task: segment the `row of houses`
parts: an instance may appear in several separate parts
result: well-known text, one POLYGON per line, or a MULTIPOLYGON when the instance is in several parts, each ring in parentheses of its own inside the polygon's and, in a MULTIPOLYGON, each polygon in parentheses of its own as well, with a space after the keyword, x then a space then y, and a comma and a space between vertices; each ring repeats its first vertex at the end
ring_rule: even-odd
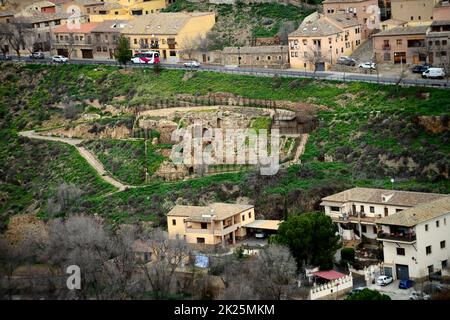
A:
POLYGON ((449 267, 450 249, 448 245, 450 241, 450 196, 441 194, 402 191, 394 190, 363 188, 354 188, 323 198, 321 203, 327 215, 337 224, 339 232, 343 240, 374 241, 381 242, 383 247, 383 270, 385 275, 392 276, 397 279, 422 279, 449 267))
MULTIPOLYGON (((424 279, 433 274, 449 267, 450 251, 450 196, 441 194, 356 187, 323 198, 321 204, 325 212, 337 225, 339 234, 344 241, 356 240, 365 243, 381 243, 383 248, 382 270, 384 274, 399 279, 424 279)), ((235 245, 240 242, 254 242, 256 234, 266 237, 277 232, 281 220, 257 220, 253 205, 214 203, 207 206, 192 206, 176 205, 167 215, 168 237, 185 239, 187 243, 195 245, 235 245)))

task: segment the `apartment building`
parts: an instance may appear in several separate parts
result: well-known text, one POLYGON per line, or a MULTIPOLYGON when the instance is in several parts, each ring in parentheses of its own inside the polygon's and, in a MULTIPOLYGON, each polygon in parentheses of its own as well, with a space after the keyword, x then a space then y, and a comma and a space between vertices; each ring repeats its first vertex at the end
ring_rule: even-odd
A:
POLYGON ((433 21, 426 33, 426 43, 428 59, 428 63, 444 67, 448 73, 450 65, 450 1, 439 1, 433 9, 433 21))
POLYGON ((383 246, 384 262, 384 274, 392 276, 397 279, 425 279, 430 275, 441 270, 448 268, 450 256, 450 197, 446 196, 433 201, 421 204, 393 215, 378 220, 377 224, 382 230, 377 239, 382 242, 383 246))
POLYGON ((349 14, 356 18, 360 22, 361 26, 361 35, 363 40, 368 38, 371 33, 376 29, 380 29, 377 24, 380 20, 380 13, 378 9, 378 0, 326 0, 322 2, 323 6, 323 11, 325 15, 344 14, 349 14))
POLYGON ((182 58, 184 48, 192 45, 192 42, 199 37, 204 37, 207 32, 211 30, 215 23, 215 14, 212 12, 195 12, 193 13, 163 13, 144 15, 136 17, 128 22, 122 31, 123 35, 129 39, 131 49, 134 52, 151 49, 159 51, 162 58, 167 61, 173 62, 177 62, 182 58))
POLYGON ((71 58, 93 59, 94 57, 92 34, 91 32, 100 24, 91 22, 89 23, 84 23, 73 29, 68 23, 60 26, 54 30, 54 39, 52 43, 54 49, 58 55, 62 55, 71 58))
POLYGON ((446 197, 446 195, 431 193, 426 193, 381 189, 363 188, 357 187, 323 198, 320 205, 324 207, 325 214, 331 217, 334 222, 337 223, 340 235, 345 240, 361 239, 363 236, 369 239, 376 239, 378 230, 376 224, 380 218, 390 216, 409 208, 438 199, 446 197))
POLYGON ((208 206, 188 206, 176 205, 167 215, 167 221, 169 237, 183 237, 188 243, 205 244, 213 245, 230 243, 235 244, 236 240, 246 236, 246 230, 243 226, 255 220, 254 206, 250 205, 246 205, 219 203, 214 203, 208 206))
POLYGON ((99 59, 115 59, 115 54, 122 29, 125 27, 127 20, 105 20, 93 28, 91 32, 92 36, 92 44, 93 54, 94 58, 99 59))
POLYGON ((373 41, 373 50, 377 63, 390 63, 401 64, 409 63, 417 64, 426 62, 427 58, 427 52, 425 40, 426 34, 429 24, 428 25, 414 26, 401 26, 386 30, 376 34, 372 35, 373 41))
POLYGON ((319 71, 328 70, 337 60, 341 56, 349 56, 361 43, 362 38, 361 31, 361 25, 359 21, 351 15, 343 14, 335 14, 327 16, 318 15, 316 19, 309 19, 305 22, 301 24, 299 28, 288 36, 290 60, 291 67, 307 70, 314 70, 319 71))
POLYGON ((172 238, 182 238, 191 244, 223 245, 230 244, 236 244, 237 241, 261 232, 267 235, 277 232, 281 220, 255 220, 254 206, 250 205, 231 204, 223 203, 214 203, 207 206, 192 206, 176 205, 167 215, 168 235, 172 238))
POLYGON ((391 0, 391 18, 393 19, 405 21, 410 22, 414 22, 433 21, 433 10, 434 6, 438 3, 438 0, 391 0))

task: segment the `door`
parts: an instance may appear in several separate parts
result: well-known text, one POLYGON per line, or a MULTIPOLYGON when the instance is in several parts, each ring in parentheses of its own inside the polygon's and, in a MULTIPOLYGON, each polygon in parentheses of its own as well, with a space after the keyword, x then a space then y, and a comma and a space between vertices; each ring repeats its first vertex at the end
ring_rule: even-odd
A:
POLYGON ((404 63, 402 64, 406 63, 406 52, 394 52, 394 63, 398 64, 399 63, 404 63))
POLYGON ((353 203, 352 208, 352 213, 355 214, 356 214, 356 207, 353 203))
POLYGON ((93 50, 91 49, 81 49, 82 54, 82 58, 85 59, 93 59, 93 50))
POLYGON ((202 54, 202 60, 205 64, 206 60, 206 54, 202 54))
POLYGON ((325 71, 325 63, 323 62, 320 62, 316 63, 315 68, 316 66, 316 71, 325 71))
POLYGON ((406 265, 396 264, 396 271, 397 279, 404 280, 408 280, 409 278, 409 267, 406 265))
POLYGON ((166 60, 167 58, 167 54, 166 50, 163 50, 163 59, 166 60))
POLYGON ((390 276, 390 277, 394 276, 392 274, 392 268, 390 267, 384 267, 384 275, 386 276, 390 276))

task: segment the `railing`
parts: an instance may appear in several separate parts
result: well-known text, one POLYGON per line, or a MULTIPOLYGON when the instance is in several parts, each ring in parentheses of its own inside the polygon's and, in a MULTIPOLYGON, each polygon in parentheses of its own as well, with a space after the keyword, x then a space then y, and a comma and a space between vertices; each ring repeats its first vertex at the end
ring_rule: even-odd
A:
POLYGON ((237 223, 239 224, 235 224, 221 230, 219 229, 215 229, 214 231, 214 235, 218 235, 220 236, 228 234, 238 229, 236 228, 241 224, 237 223))
POLYGON ((390 45, 383 45, 382 48, 384 50, 390 50, 391 49, 390 45))
POLYGON ((389 233, 382 233, 378 234, 378 239, 385 240, 399 241, 406 242, 415 242, 416 240, 416 235, 414 234, 407 234, 389 233))

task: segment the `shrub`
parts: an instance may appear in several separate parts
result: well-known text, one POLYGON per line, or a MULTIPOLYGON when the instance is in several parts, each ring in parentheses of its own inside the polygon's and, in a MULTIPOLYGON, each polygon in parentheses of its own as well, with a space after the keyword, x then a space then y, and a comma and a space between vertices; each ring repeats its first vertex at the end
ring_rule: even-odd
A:
POLYGON ((353 263, 355 260, 355 250, 352 248, 343 248, 341 251, 341 259, 348 262, 353 263))

